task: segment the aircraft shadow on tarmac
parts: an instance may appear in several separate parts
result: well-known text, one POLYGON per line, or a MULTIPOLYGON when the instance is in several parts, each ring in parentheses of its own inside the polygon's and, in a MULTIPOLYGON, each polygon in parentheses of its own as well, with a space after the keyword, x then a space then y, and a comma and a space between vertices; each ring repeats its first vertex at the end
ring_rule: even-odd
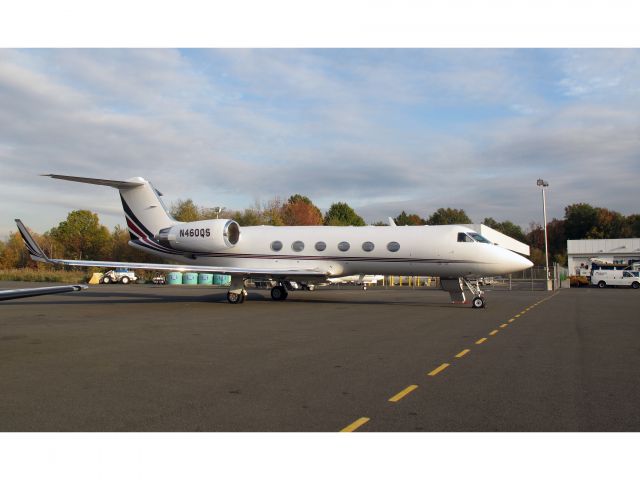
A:
MULTIPOLYGON (((241 308, 243 307, 228 304, 226 291, 219 291, 202 295, 175 295, 158 293, 148 294, 137 292, 122 292, 89 290, 79 294, 65 295, 27 300, 1 302, 0 306, 5 305, 65 305, 118 304, 202 303, 225 304, 233 308, 241 308), (74 298, 68 300, 63 297, 74 298)), ((341 298, 330 299, 325 297, 319 299, 316 292, 294 293, 284 302, 275 302, 271 299, 268 291, 258 290, 249 290, 248 303, 256 302, 262 304, 331 304, 354 305, 400 305, 406 307, 459 308, 468 308, 470 305, 460 304, 451 304, 446 300, 440 301, 434 298, 425 298, 423 302, 406 299, 389 300, 372 298, 371 292, 364 294, 361 300, 341 298)))

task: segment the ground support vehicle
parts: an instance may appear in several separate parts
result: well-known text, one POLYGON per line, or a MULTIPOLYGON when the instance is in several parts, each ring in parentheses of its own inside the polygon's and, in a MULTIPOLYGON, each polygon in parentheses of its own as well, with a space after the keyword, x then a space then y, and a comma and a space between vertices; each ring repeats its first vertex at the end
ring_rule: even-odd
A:
POLYGON ((104 274, 100 281, 100 282, 104 284, 115 283, 119 283, 126 284, 137 281, 138 278, 135 273, 126 268, 116 268, 116 269, 108 271, 104 274))

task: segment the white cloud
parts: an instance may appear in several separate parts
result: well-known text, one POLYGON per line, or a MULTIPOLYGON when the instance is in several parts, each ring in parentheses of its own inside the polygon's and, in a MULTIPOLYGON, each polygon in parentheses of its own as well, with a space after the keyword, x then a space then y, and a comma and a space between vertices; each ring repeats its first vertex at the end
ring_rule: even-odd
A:
POLYGON ((540 215, 534 181, 541 175, 552 183, 551 216, 562 216, 562 206, 577 200, 629 212, 636 208, 627 201, 637 189, 628 179, 638 174, 639 130, 637 92, 640 69, 637 52, 472 50, 224 50, 185 52, 169 50, 0 50, 0 159, 3 174, 0 200, 6 213, 0 220, 0 236, 15 228, 11 220, 19 214, 39 232, 49 228, 75 206, 99 210, 111 226, 119 221, 117 196, 113 190, 56 182, 36 175, 50 172, 112 178, 147 177, 171 199, 192 197, 197 203, 242 208, 252 205, 254 199, 303 192, 325 208, 333 201, 347 200, 373 221, 397 214, 401 208, 426 216, 439 207, 465 208, 475 221, 490 216, 526 225, 540 215))

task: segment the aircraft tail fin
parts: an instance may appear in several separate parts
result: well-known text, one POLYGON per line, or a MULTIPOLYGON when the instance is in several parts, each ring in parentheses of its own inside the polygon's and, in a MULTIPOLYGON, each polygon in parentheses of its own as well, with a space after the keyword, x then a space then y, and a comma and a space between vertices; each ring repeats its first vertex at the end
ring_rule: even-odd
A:
POLYGON ((148 181, 140 177, 135 177, 125 181, 69 176, 53 174, 43 175, 56 179, 112 187, 118 189, 123 207, 129 232, 132 240, 152 238, 162 229, 173 225, 176 221, 171 217, 160 198, 162 194, 148 181))
POLYGON ((15 219, 16 224, 26 246, 29 252, 32 259, 36 261, 45 262, 49 263, 49 258, 35 241, 24 225, 20 219, 15 219))

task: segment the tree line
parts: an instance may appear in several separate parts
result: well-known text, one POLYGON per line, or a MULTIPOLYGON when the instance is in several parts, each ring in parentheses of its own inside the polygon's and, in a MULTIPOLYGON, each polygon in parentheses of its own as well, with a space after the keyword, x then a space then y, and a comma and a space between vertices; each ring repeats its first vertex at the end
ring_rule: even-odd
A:
MULTIPOLYGON (((169 212, 176 220, 186 222, 219 218, 233 218, 242 226, 267 225, 303 225, 362 226, 367 225, 351 206, 343 202, 334 202, 325 214, 305 195, 295 194, 283 202, 277 197, 268 201, 243 210, 214 209, 196 205, 191 199, 179 200, 172 204, 169 212)), ((87 210, 76 210, 69 213, 66 219, 43 234, 32 233, 47 255, 53 258, 64 258, 156 263, 161 261, 155 256, 128 246, 129 236, 127 229, 117 225, 112 231, 100 224, 98 215, 87 210)), ((640 214, 625 215, 608 209, 579 203, 566 206, 564 218, 551 220, 547 225, 550 260, 565 265, 567 260, 567 239, 590 239, 640 237, 640 214)), ((542 225, 531 221, 526 231, 509 220, 499 221, 487 216, 481 223, 531 246, 531 260, 537 265, 544 265, 544 235, 542 225)), ((471 220, 463 209, 439 208, 426 219, 417 214, 403 211, 393 220, 398 226, 417 225, 472 224, 471 220)), ((0 241, 0 269, 19 268, 36 263, 30 260, 19 233, 15 232, 5 241, 0 241)), ((378 221, 373 225, 387 225, 387 221, 378 221)), ((47 265, 37 264, 39 268, 51 268, 47 265)))

